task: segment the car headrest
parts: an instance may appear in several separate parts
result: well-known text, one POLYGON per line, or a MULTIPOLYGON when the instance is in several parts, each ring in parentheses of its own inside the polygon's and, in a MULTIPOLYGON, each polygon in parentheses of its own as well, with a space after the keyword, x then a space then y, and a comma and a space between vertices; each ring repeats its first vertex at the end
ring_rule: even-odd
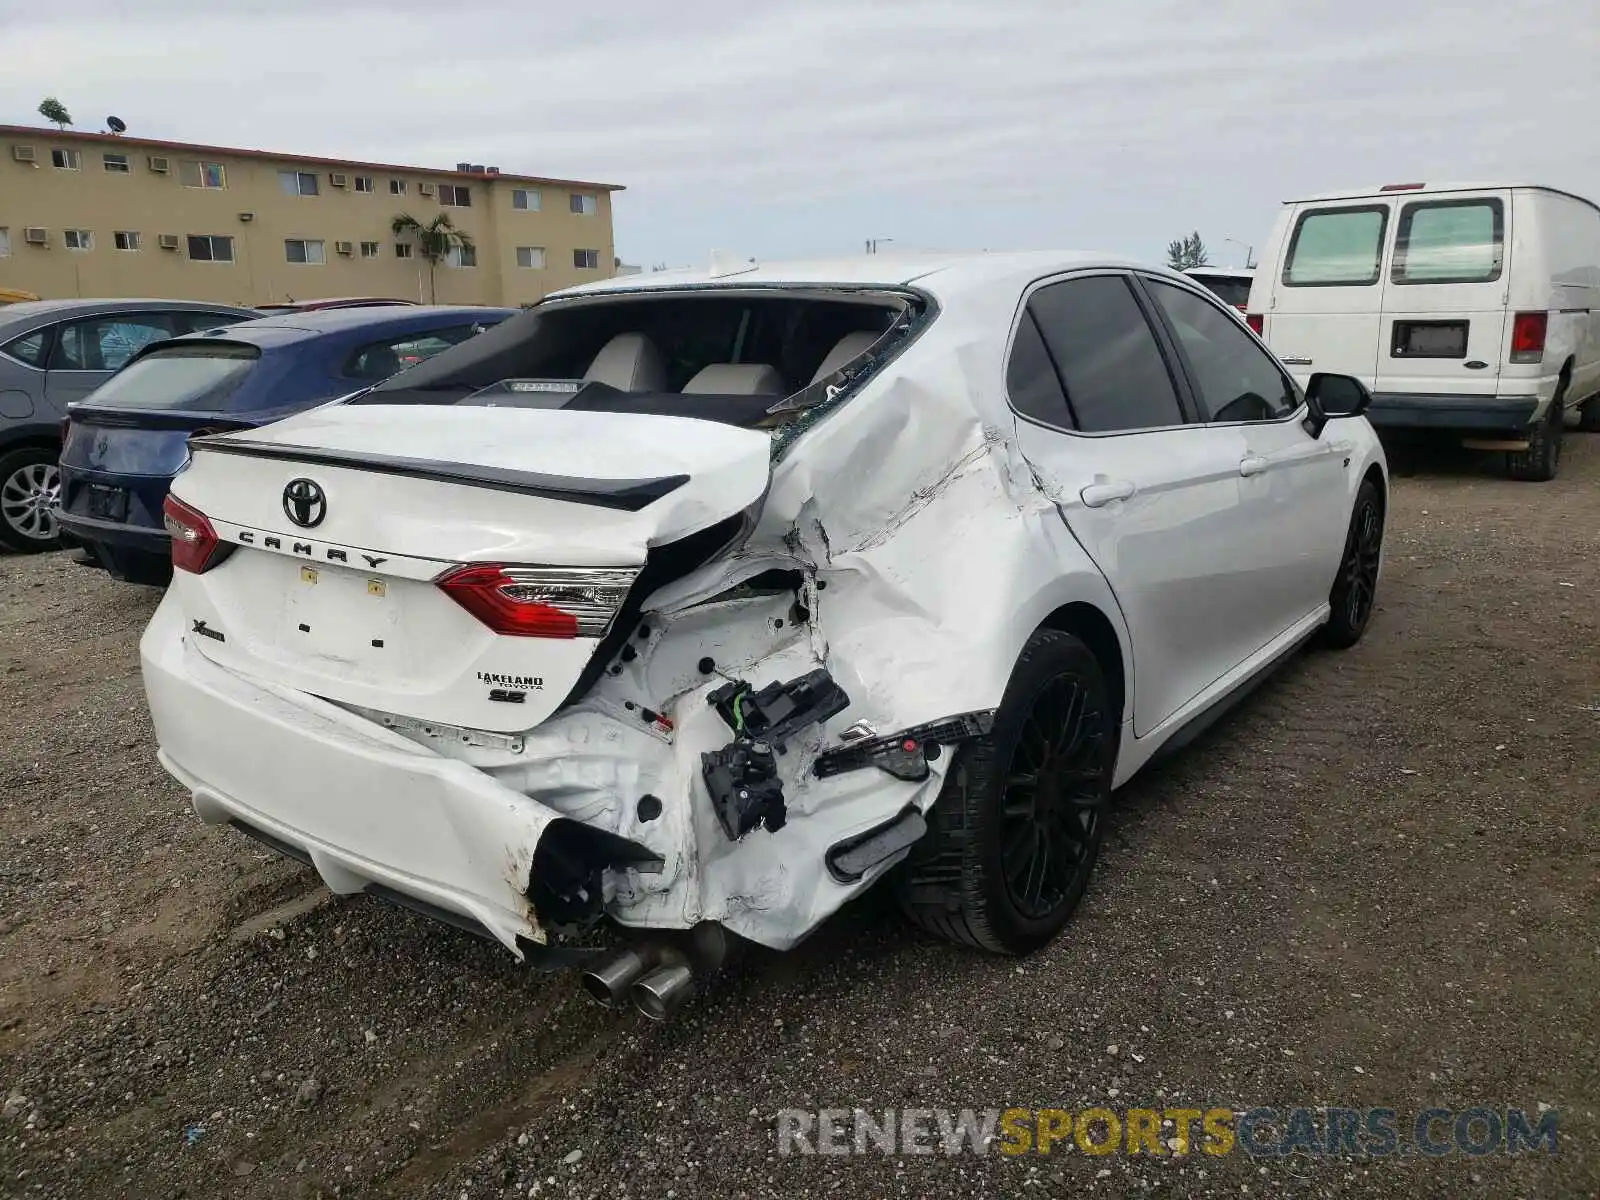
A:
POLYGON ((815 383, 836 371, 861 354, 879 339, 881 333, 868 330, 854 331, 840 339, 829 352, 817 369, 810 382, 815 383))
POLYGON ((722 363, 705 366, 683 386, 682 392, 688 394, 743 395, 763 395, 782 396, 788 393, 781 375, 775 368, 766 364, 742 364, 722 363))
POLYGON ((598 353, 583 377, 586 382, 597 382, 628 392, 662 392, 668 389, 666 365, 659 349, 645 334, 625 333, 614 336, 598 353))

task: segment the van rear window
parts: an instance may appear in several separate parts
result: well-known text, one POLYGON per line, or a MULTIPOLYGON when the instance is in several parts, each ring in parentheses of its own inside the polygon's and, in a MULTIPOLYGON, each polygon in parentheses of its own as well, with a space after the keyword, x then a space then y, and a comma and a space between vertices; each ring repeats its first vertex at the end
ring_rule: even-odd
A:
POLYGON ((1301 214, 1291 239, 1282 280, 1287 286, 1359 286, 1375 284, 1380 277, 1384 237, 1389 211, 1387 205, 1316 210, 1301 214))
POLYGON ((1497 197, 1409 204, 1401 210, 1391 277, 1395 284, 1490 282, 1501 276, 1504 234, 1503 207, 1497 197))

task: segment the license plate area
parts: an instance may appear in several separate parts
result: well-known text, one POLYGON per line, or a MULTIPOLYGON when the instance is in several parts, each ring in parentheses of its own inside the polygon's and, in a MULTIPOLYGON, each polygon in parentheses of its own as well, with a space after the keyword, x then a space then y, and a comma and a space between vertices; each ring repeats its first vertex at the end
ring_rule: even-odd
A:
POLYGON ((400 649, 397 643, 402 627, 400 599, 392 594, 394 581, 339 567, 283 562, 295 573, 288 581, 285 628, 278 639, 286 649, 321 658, 356 664, 378 664, 393 659, 400 649))
POLYGON ((1460 359, 1466 357, 1468 341, 1468 321, 1394 321, 1392 334, 1391 358, 1460 359))
POLYGON ((125 488, 91 483, 86 488, 86 513, 91 518, 119 522, 126 521, 128 508, 128 493, 125 488))

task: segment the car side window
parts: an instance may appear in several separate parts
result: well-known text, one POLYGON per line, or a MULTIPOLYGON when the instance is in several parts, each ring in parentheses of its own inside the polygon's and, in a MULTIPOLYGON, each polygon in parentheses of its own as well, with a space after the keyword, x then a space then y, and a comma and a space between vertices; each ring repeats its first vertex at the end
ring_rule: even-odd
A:
POLYGON ((1096 276, 1049 285, 1033 293, 1028 305, 1058 371, 1077 428, 1083 432, 1106 433, 1176 426, 1185 420, 1166 361, 1128 281, 1120 276, 1096 276))
POLYGON ((1007 367, 1006 384, 1012 404, 1019 413, 1055 427, 1072 428, 1074 424, 1061 383, 1031 311, 1024 311, 1019 322, 1007 367))
POLYGON ((1269 421, 1285 418, 1297 410, 1301 401, 1291 382, 1265 349, 1246 333, 1237 320, 1195 292, 1155 279, 1146 279, 1147 287, 1168 320, 1188 367, 1195 388, 1210 422, 1269 421))
POLYGON ((35 368, 43 369, 49 341, 49 328, 36 330, 13 340, 0 349, 17 360, 35 368))
POLYGON ((114 314, 66 323, 59 328, 55 345, 49 360, 49 370, 115 371, 123 365, 144 345, 170 338, 173 333, 172 324, 164 314, 114 314))
POLYGON ((439 329, 412 331, 360 347, 351 356, 344 369, 345 376, 374 381, 381 381, 403 369, 417 364, 468 339, 486 327, 481 324, 467 324, 439 329))

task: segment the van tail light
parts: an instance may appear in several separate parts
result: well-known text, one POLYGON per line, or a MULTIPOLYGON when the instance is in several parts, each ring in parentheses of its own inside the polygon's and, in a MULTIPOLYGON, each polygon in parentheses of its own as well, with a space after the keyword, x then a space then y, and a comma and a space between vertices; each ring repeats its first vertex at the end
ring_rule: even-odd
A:
POLYGON ((1259 336, 1264 336, 1264 316, 1260 313, 1250 313, 1246 312, 1246 321, 1250 329, 1259 336))
POLYGON ((171 536, 171 555, 174 568, 196 574, 201 574, 222 562, 233 549, 233 544, 220 541, 207 516, 168 493, 163 506, 164 525, 171 536))
POLYGON ((491 630, 501 635, 550 638, 600 637, 605 634, 627 596, 638 573, 634 568, 550 568, 487 564, 467 564, 450 570, 434 580, 439 588, 491 630))
POLYGON ((1548 324, 1548 312, 1517 312, 1513 320, 1509 361, 1513 363, 1537 363, 1543 360, 1548 324))

